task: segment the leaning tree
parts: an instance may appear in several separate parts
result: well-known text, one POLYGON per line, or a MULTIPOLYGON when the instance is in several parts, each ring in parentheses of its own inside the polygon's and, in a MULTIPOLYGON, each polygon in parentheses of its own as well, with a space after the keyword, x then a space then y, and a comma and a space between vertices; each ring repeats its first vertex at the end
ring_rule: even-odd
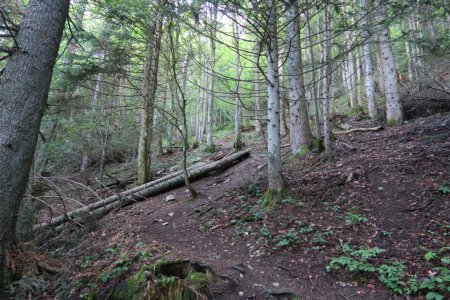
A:
POLYGON ((6 284, 6 275, 8 271, 7 260, 16 245, 15 228, 22 198, 25 192, 35 150, 41 121, 46 104, 54 66, 62 36, 64 26, 69 10, 70 0, 30 0, 26 12, 14 41, 14 48, 10 50, 11 55, 0 79, 0 171, 0 224, 0 296, 6 284))

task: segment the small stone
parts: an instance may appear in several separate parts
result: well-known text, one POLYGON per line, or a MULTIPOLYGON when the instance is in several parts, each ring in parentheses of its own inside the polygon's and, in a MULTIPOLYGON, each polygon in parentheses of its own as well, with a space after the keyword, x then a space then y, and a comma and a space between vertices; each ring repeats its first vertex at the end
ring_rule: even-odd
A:
POLYGON ((174 212, 172 212, 168 214, 169 217, 173 217, 174 216, 174 212))
POLYGON ((167 226, 169 223, 170 222, 166 222, 161 224, 163 226, 167 226))
POLYGON ((166 202, 175 201, 175 195, 173 194, 171 194, 166 197, 166 202))
POLYGON ((244 294, 245 293, 241 291, 240 293, 239 291, 239 295, 241 298, 244 294))
POLYGON ((279 287, 280 284, 277 282, 273 282, 272 284, 274 285, 272 286, 279 287))

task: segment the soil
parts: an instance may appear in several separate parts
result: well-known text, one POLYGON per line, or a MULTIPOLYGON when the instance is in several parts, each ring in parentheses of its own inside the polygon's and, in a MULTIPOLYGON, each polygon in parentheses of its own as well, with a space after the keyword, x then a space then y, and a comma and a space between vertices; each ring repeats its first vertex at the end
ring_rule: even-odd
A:
MULTIPOLYGON (((312 152, 302 157, 290 157, 288 147, 283 147, 285 161, 284 175, 290 190, 279 207, 267 209, 260 200, 267 187, 266 178, 267 167, 262 142, 249 142, 253 155, 237 164, 192 183, 200 195, 193 200, 184 186, 118 210, 79 229, 53 236, 46 235, 35 241, 35 251, 49 254, 42 259, 55 262, 61 267, 57 276, 45 273, 47 285, 35 299, 79 299, 95 290, 102 300, 109 296, 114 285, 137 272, 141 266, 162 259, 189 259, 206 263, 218 274, 232 278, 237 284, 236 288, 217 295, 216 299, 265 299, 270 293, 283 292, 297 295, 304 299, 399 299, 407 296, 396 296, 383 285, 374 274, 325 270, 331 258, 342 255, 342 247, 347 244, 354 249, 379 247, 386 250, 374 259, 374 263, 405 262, 407 274, 415 274, 419 279, 427 276, 434 264, 423 257, 427 251, 437 252, 450 244, 450 194, 438 191, 444 186, 450 187, 450 115, 444 115, 415 120, 403 126, 392 127, 376 132, 358 132, 336 136, 333 159, 325 159, 322 154, 312 152), (126 269, 117 272, 118 260, 130 259, 126 269), (166 201, 167 195, 174 195, 175 201, 166 201)), ((365 120, 344 119, 353 127, 372 127, 380 124, 365 120)), ((233 143, 228 140, 221 140, 221 151, 230 152, 233 143)), ((180 153, 162 158, 173 162, 180 158, 180 153)), ((336 123, 344 121, 336 117, 336 123)))

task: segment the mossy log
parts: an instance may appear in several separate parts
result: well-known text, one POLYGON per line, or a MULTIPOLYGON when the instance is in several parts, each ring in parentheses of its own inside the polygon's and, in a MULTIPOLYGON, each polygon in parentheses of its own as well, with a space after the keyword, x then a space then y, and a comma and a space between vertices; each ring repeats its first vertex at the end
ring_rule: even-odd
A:
MULTIPOLYGON (((37 230, 60 225, 72 220, 78 223, 84 223, 87 219, 100 217, 110 212, 115 209, 125 206, 133 202, 142 201, 151 196, 167 191, 184 184, 184 177, 182 173, 177 172, 159 179, 118 194, 93 203, 89 205, 70 212, 34 226, 32 230, 37 230)), ((220 160, 209 163, 199 165, 192 168, 188 169, 188 174, 189 180, 194 180, 202 177, 214 171, 231 165, 250 154, 250 148, 225 157, 220 160)))

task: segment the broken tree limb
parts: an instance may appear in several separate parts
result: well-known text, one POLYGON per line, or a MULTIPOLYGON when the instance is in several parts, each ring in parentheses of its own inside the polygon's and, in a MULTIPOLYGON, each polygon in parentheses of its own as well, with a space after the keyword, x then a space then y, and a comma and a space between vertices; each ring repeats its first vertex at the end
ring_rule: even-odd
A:
POLYGON ((382 130, 385 128, 382 126, 377 126, 379 127, 365 128, 356 128, 344 131, 333 131, 334 136, 335 135, 342 134, 348 134, 354 132, 361 132, 378 131, 382 130))
MULTIPOLYGON (((36 225, 32 229, 37 230, 60 225, 68 221, 68 219, 75 220, 79 223, 81 223, 88 218, 101 216, 106 214, 113 210, 134 202, 142 201, 149 197, 174 188, 184 183, 184 177, 182 173, 177 172, 146 184, 118 194, 93 203, 87 206, 77 209, 66 214, 36 225)), ((250 154, 250 148, 225 157, 223 159, 213 162, 194 166, 188 169, 188 174, 189 180, 194 180, 204 176, 211 172, 231 165, 238 160, 242 159, 250 154)))

